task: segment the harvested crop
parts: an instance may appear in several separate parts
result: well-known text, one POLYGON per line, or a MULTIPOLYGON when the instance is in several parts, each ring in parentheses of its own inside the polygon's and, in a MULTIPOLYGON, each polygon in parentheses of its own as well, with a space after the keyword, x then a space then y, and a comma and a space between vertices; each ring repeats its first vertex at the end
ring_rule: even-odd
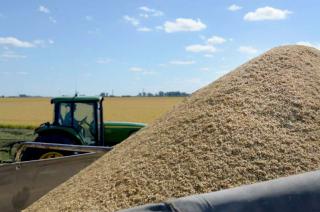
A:
POLYGON ((209 85, 199 90, 151 125, 117 146, 110 152, 69 180, 49 193, 31 206, 27 211, 59 210, 64 211, 99 210, 110 211, 187 195, 215 191, 318 169, 320 164, 320 51, 313 48, 300 46, 285 46, 275 48, 248 62, 209 85))

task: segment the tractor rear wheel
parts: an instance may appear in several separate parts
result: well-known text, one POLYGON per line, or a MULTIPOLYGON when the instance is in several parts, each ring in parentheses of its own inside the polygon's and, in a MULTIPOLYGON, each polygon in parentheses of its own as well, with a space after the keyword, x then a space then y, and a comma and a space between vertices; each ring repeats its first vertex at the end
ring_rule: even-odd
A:
MULTIPOLYGON (((61 157, 74 154, 70 151, 52 150, 41 149, 33 148, 27 148, 23 153, 22 158, 21 156, 21 161, 37 160, 42 159, 47 159, 52 158, 61 157)), ((50 143, 69 144, 74 144, 74 142, 69 138, 65 136, 61 135, 45 135, 43 136, 38 136, 35 140, 35 142, 50 143)))

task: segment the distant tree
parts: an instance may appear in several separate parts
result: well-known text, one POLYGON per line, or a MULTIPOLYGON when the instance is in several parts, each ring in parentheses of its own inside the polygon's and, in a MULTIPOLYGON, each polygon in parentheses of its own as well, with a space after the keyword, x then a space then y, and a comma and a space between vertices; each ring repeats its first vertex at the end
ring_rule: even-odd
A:
POLYGON ((171 91, 167 92, 159 91, 159 92, 154 94, 150 93, 142 92, 137 94, 139 95, 136 96, 143 97, 150 97, 157 96, 161 97, 165 96, 170 97, 180 97, 187 96, 191 95, 185 92, 175 91, 171 91))
POLYGON ((163 97, 165 94, 163 91, 159 91, 158 96, 163 97))

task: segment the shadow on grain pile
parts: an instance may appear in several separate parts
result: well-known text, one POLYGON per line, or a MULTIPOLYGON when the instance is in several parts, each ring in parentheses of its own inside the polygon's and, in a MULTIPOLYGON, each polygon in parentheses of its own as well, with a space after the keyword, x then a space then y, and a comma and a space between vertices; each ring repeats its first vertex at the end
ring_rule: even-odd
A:
POLYGON ((119 145, 112 151, 62 185, 52 191, 30 207, 28 211, 56 210, 67 211, 92 210, 96 209, 110 211, 187 195, 218 190, 318 169, 320 164, 320 94, 320 51, 313 48, 298 46, 283 46, 271 50, 241 66, 218 80, 196 92, 164 116, 143 130, 119 145))

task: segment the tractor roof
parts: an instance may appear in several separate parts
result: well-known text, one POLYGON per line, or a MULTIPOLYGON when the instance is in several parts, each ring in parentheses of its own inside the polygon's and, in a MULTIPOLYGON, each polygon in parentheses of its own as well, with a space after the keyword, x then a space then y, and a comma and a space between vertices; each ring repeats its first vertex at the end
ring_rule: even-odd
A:
POLYGON ((97 102, 102 100, 103 99, 102 97, 92 96, 78 96, 76 97, 59 97, 53 98, 51 99, 51 103, 68 102, 97 102))

